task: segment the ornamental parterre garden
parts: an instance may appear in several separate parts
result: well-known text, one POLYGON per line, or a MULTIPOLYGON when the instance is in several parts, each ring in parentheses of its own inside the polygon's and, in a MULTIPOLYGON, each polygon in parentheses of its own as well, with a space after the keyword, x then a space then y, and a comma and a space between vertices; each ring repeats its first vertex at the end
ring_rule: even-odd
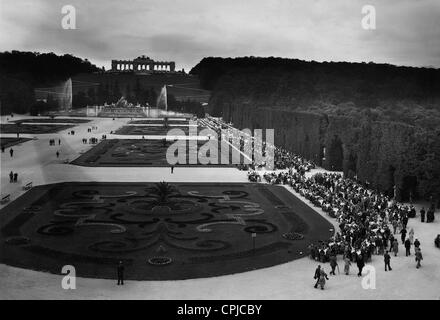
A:
POLYGON ((28 138, 15 138, 1 137, 0 140, 1 148, 8 148, 15 145, 23 143, 32 139, 28 138))
POLYGON ((127 268, 126 278, 140 280, 169 280, 207 277, 241 272, 275 265, 306 256, 308 243, 324 240, 331 234, 331 224, 282 187, 244 183, 219 184, 201 183, 118 183, 70 182, 35 187, 1 211, 0 261, 10 265, 37 270, 58 273, 63 265, 75 264, 77 275, 84 277, 113 278, 118 261, 123 261, 127 268))
MULTIPOLYGON (((100 143, 73 161, 72 164, 83 166, 129 167, 170 166, 166 156, 168 149, 178 140, 167 140, 163 139, 159 140, 137 139, 108 139, 100 141, 100 143)), ((201 164, 199 157, 195 157, 192 161, 190 157, 196 155, 204 145, 208 142, 207 140, 193 141, 192 142, 181 140, 179 141, 184 145, 181 151, 183 155, 182 163, 178 163, 177 166, 226 166, 233 167, 233 150, 230 145, 226 145, 227 150, 221 150, 226 147, 217 141, 212 141, 217 147, 218 153, 215 158, 217 163, 207 164, 201 164), (222 163, 222 151, 224 154, 223 158, 228 160, 222 163)), ((174 156, 179 156, 179 150, 175 150, 174 156)), ((243 154, 238 156, 243 163, 243 154)), ((210 156, 210 152, 206 151, 207 156, 210 156)))
POLYGON ((74 127, 74 125, 50 124, 13 124, 9 123, 7 124, 2 124, 0 127, 0 133, 5 134, 11 133, 16 134, 14 133, 31 134, 45 134, 54 133, 74 127))
POLYGON ((86 119, 68 118, 31 118, 27 119, 23 119, 12 121, 11 122, 18 124, 28 123, 32 124, 33 123, 45 124, 58 123, 73 123, 77 124, 82 123, 87 123, 91 121, 91 120, 86 119))
MULTIPOLYGON (((2 199, 8 200, 0 212, 0 264, 6 271, 2 281, 17 277, 17 286, 26 287, 34 272, 57 283, 64 266, 73 266, 81 285, 101 284, 92 290, 102 290, 106 283, 116 285, 117 271, 122 262, 125 270, 123 276, 129 285, 151 286, 152 282, 138 282, 145 280, 165 280, 164 286, 179 286, 180 282, 165 281, 197 279, 183 283, 202 290, 204 295, 211 291, 212 283, 221 280, 222 292, 240 283, 234 297, 255 297, 255 292, 248 292, 248 281, 260 289, 276 281, 278 296, 303 298, 302 291, 314 290, 313 272, 318 263, 327 271, 336 268, 332 261, 339 260, 341 275, 329 274, 336 280, 329 282, 329 292, 346 297, 359 292, 355 269, 345 274, 341 260, 353 263, 351 269, 361 268, 356 264, 365 258, 367 264, 375 267, 379 276, 383 278, 381 249, 359 256, 356 247, 362 251, 372 238, 349 238, 351 252, 341 248, 348 233, 363 225, 356 219, 342 226, 340 216, 332 210, 346 202, 345 196, 357 198, 352 181, 337 174, 329 175, 347 186, 349 193, 333 192, 327 182, 320 186, 318 177, 328 177, 312 162, 281 148, 275 148, 274 159, 276 171, 265 169, 261 162, 238 166, 232 162, 233 148, 242 148, 246 143, 230 145, 235 139, 220 142, 213 136, 184 137, 167 136, 168 130, 177 126, 166 126, 163 120, 97 119, 89 123, 72 123, 73 130, 58 133, 61 143, 51 146, 52 135, 37 135, 30 141, 2 137, 2 142, 15 143, 13 156, 7 149, 2 155, 2 172, 18 172, 18 183, 2 184, 2 199), (207 143, 212 143, 218 147, 217 164, 202 165, 198 156, 207 143), (184 163, 170 167, 166 153, 178 142, 183 144, 184 163), (119 127, 136 136, 113 134, 119 127), (160 136, 143 138, 152 130, 159 130, 160 136), (225 165, 220 162, 221 158, 229 159, 225 165), (156 122, 145 124, 132 121, 156 122), (8 199, 3 190, 10 192, 8 199), (358 246, 359 239, 365 240, 358 246)), ((427 262, 422 262, 422 270, 435 267, 435 252, 430 251, 435 226, 431 209, 427 208, 425 234, 416 229, 415 233, 427 253, 427 262)), ((388 281, 394 282, 415 259, 402 255, 391 257, 394 277, 387 272, 388 281)), ((218 137, 229 124, 207 117, 197 123, 202 127, 213 128, 218 137)), ((431 298, 435 281, 419 272, 417 279, 430 288, 426 296, 431 298)), ((30 126, 42 134, 47 126, 60 126, 55 124, 44 125, 36 119, 31 126, 23 122, 19 127, 30 126)), ((378 228, 370 221, 369 230, 373 232, 378 228)), ((348 212, 343 218, 357 218, 348 212)), ((419 228, 413 220, 409 226, 419 228)), ((155 291, 144 290, 150 296, 155 291)))
POLYGON ((124 126, 115 131, 115 134, 120 135, 146 135, 144 136, 153 135, 166 136, 170 130, 176 129, 181 130, 184 135, 189 135, 189 127, 184 125, 180 126, 167 126, 169 127, 161 126, 154 126, 150 125, 140 126, 127 125, 129 126, 124 126))
MULTIPOLYGON (((132 120, 127 123, 129 124, 151 124, 155 125, 162 124, 163 126, 165 119, 163 118, 158 118, 156 119, 152 119, 132 120)), ((189 120, 184 119, 180 118, 167 118, 167 123, 170 125, 189 125, 189 120)))

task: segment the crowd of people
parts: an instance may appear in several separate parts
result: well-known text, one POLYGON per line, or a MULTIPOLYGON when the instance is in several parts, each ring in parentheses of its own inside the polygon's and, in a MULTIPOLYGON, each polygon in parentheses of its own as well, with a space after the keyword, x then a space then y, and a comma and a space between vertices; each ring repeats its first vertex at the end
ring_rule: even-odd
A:
MULTIPOLYGON (((218 137, 221 137, 253 158, 251 164, 238 164, 237 168, 241 170, 246 170, 260 168, 266 168, 275 170, 279 170, 292 168, 303 174, 315 168, 315 164, 311 161, 305 159, 294 154, 289 151, 269 143, 258 136, 254 136, 244 130, 240 130, 233 128, 231 124, 225 122, 220 119, 209 117, 202 122, 202 125, 206 126, 217 132, 218 137), (273 159, 270 154, 269 147, 273 152, 273 159)), ((253 172, 250 175, 250 180, 255 182, 259 179, 257 174, 253 172)))
MULTIPOLYGON (((322 263, 330 263, 331 270, 330 275, 335 275, 335 268, 338 267, 337 256, 341 255, 344 262, 344 273, 349 274, 351 264, 355 263, 359 269, 358 276, 362 276, 362 270, 367 262, 371 261, 373 255, 380 255, 384 257, 385 271, 392 270, 390 263, 391 258, 390 254, 399 255, 399 239, 400 235, 400 244, 404 246, 406 256, 411 256, 411 248, 414 248, 413 252, 417 263, 416 267, 420 268, 423 259, 420 242, 414 235, 414 229, 407 230, 408 218, 416 216, 416 208, 412 205, 405 205, 377 191, 370 190, 368 183, 362 183, 355 179, 346 179, 339 173, 323 172, 317 173, 308 178, 304 173, 315 166, 300 157, 284 153, 282 158, 284 166, 289 170, 278 172, 272 171, 263 173, 264 181, 271 184, 282 184, 287 185, 311 202, 314 206, 319 207, 330 216, 336 219, 340 230, 327 240, 309 245, 309 258, 322 263)), ((317 281, 315 287, 325 282, 327 276, 321 267, 314 276, 317 281)), ((261 175, 255 171, 248 171, 249 182, 261 182, 261 175)), ((434 220, 434 205, 430 209, 430 222, 434 220)), ((424 208, 420 212, 424 219, 424 208)))
MULTIPOLYGON (((98 138, 92 137, 88 139, 87 138, 83 138, 82 141, 83 144, 97 144, 99 142, 98 138)), ((105 139, 103 136, 102 139, 105 139)))
POLYGON ((276 147, 274 148, 275 160, 275 169, 295 169, 299 173, 303 175, 307 172, 316 167, 314 163, 292 153, 286 150, 281 148, 276 147))
POLYGON ((435 208, 433 204, 428 210, 427 212, 426 212, 424 207, 423 206, 420 212, 422 214, 420 215, 422 224, 424 221, 425 223, 425 214, 426 216, 426 222, 429 223, 433 222, 435 218, 434 212, 435 214, 435 208))

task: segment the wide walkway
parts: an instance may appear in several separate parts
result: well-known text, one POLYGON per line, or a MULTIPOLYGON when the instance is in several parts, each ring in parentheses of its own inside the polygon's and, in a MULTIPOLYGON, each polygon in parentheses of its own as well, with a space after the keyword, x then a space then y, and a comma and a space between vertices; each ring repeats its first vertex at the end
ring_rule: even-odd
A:
MULTIPOLYGON (((64 290, 61 286, 62 276, 0 265, 0 299, 198 299, 405 299, 440 299, 440 249, 434 248, 433 239, 440 231, 440 223, 437 213, 436 223, 422 224, 418 219, 410 219, 408 227, 415 229, 415 237, 420 239, 424 257, 422 269, 416 269, 414 257, 403 257, 403 246, 398 257, 392 257, 391 264, 394 271, 384 272, 382 256, 373 256, 373 261, 370 265, 376 268, 376 289, 366 290, 362 288, 362 278, 357 278, 354 264, 350 276, 341 275, 331 276, 324 291, 313 289, 313 274, 317 264, 307 257, 277 266, 238 274, 202 279, 174 281, 127 281, 124 286, 117 286, 115 281, 108 280, 77 278, 76 290, 64 290)), ((82 138, 96 137, 100 138, 102 134, 107 134, 107 139, 113 137, 108 133, 126 124, 130 119, 104 119, 90 118, 94 121, 74 127, 75 135, 68 135, 67 130, 58 134, 36 135, 36 139, 14 147, 14 158, 10 157, 8 152, 1 154, 1 194, 10 193, 13 199, 22 194, 21 184, 32 180, 34 185, 52 183, 63 181, 167 181, 222 182, 247 182, 247 172, 231 168, 176 168, 173 175, 168 168, 88 168, 65 164, 63 160, 71 160, 92 147, 81 143, 82 138), (19 183, 10 184, 8 175, 11 170, 19 173, 19 183), (61 145, 49 146, 49 139, 61 137, 61 145), (97 130, 87 134, 87 127, 98 126, 97 130), (58 149, 61 155, 58 160, 55 154, 58 149)), ((333 223, 335 222, 321 210, 314 208, 317 212, 333 223)), ((329 265, 325 263, 324 268, 329 272, 329 265)), ((340 270, 344 269, 339 257, 340 270)), ((295 194, 307 203, 308 201, 295 194)), ((15 121, 21 117, 14 117, 15 121)), ((4 123, 5 117, 0 120, 4 123)))

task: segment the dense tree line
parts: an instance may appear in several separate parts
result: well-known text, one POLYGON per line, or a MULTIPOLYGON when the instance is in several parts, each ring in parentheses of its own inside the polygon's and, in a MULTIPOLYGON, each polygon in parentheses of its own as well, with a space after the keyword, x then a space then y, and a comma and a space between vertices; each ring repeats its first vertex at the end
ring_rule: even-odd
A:
POLYGON ((205 116, 205 109, 202 104, 202 103, 188 99, 181 101, 177 101, 174 96, 175 95, 169 94, 168 93, 167 98, 168 110, 184 113, 188 113, 196 115, 199 118, 204 118, 205 116))
MULTIPOLYGON (((55 83, 61 82, 78 73, 85 72, 95 72, 100 70, 88 61, 68 54, 60 56, 53 53, 23 52, 16 51, 9 52, 0 52, 0 90, 1 114, 7 114, 12 112, 23 113, 31 111, 35 102, 34 91, 35 87, 47 86, 51 86, 55 83)), ((45 107, 50 108, 50 103, 45 107)), ((40 107, 43 107, 40 102, 40 107)))
POLYGON ((190 72, 199 76, 203 88, 213 90, 209 104, 211 113, 220 116, 242 128, 275 128, 275 142, 330 169, 343 169, 344 173, 369 181, 373 187, 392 193, 393 186, 397 184, 401 198, 408 201, 410 193, 415 198, 419 196, 440 198, 440 70, 431 68, 400 67, 386 64, 360 63, 309 62, 291 59, 246 57, 233 59, 205 58, 190 72))
POLYGON ((221 104, 236 100, 249 101, 256 105, 288 110, 308 110, 330 114, 358 114, 363 110, 362 115, 384 120, 402 121, 409 124, 432 125, 440 118, 440 70, 429 68, 399 67, 387 64, 334 62, 309 62, 293 59, 244 57, 246 58, 205 58, 189 72, 199 76, 202 87, 209 90, 214 90, 210 103, 213 108, 212 112, 216 115, 221 115, 221 104))

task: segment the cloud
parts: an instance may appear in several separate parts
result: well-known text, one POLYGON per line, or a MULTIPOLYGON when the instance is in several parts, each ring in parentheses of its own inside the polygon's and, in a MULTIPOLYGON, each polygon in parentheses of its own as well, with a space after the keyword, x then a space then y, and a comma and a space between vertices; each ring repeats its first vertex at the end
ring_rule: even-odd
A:
POLYGON ((77 30, 62 30, 61 25, 61 8, 66 2, 59 0, 2 0, 0 23, 0 50, 10 50, 53 51, 57 53, 71 53, 108 67, 112 58, 132 58, 144 54, 158 60, 175 60, 178 68, 183 67, 188 70, 205 56, 279 56, 321 61, 373 61, 416 66, 433 65, 440 68, 440 26, 437 21, 440 16, 440 2, 436 0, 405 0, 369 1, 377 10, 377 30, 367 30, 361 28, 361 9, 365 2, 360 0, 301 0, 297 1, 283 0, 158 0, 106 1, 72 0, 68 2, 77 8, 77 30))

